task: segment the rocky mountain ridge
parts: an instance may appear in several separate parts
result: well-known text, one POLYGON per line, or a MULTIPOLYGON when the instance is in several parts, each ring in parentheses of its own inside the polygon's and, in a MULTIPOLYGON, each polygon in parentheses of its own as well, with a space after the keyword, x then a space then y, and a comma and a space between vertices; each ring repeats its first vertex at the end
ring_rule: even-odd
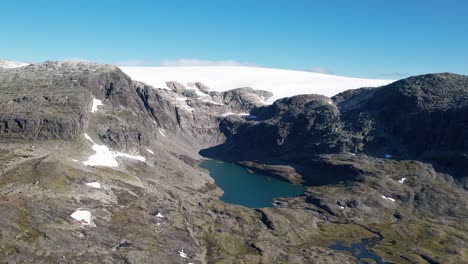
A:
MULTIPOLYGON (((381 88, 353 90, 333 97, 306 95, 282 99, 269 106, 263 102, 271 93, 245 88, 224 92, 213 92, 201 83, 186 84, 167 82, 167 88, 159 89, 132 80, 115 66, 73 62, 47 62, 14 69, 0 69, 0 258, 8 263, 32 262, 41 263, 335 263, 358 263, 362 262, 341 251, 332 250, 328 246, 338 240, 349 243, 380 234, 382 241, 370 249, 386 261, 398 263, 464 263, 468 257, 467 192, 459 182, 460 177, 425 160, 429 152, 447 152, 463 160, 465 145, 466 76, 446 74, 414 77, 381 88), (296 182, 303 181, 308 185, 304 196, 277 200, 272 208, 251 209, 218 201, 221 191, 205 171, 197 166, 202 154, 241 163, 245 166, 296 182), (407 122, 411 129, 402 134, 387 113, 397 106, 381 107, 386 102, 399 103, 398 122, 407 122), (435 131, 425 131, 441 117, 446 121, 435 131), (81 222, 72 216, 89 213, 81 222), (410 133, 426 132, 419 139, 410 133), (418 141, 436 139, 423 146, 418 141)), ((467 171, 456 165, 457 172, 467 171)))
POLYGON ((257 118, 248 120, 226 119, 221 122, 220 129, 226 134, 227 140, 224 144, 201 152, 207 155, 215 157, 223 156, 229 160, 241 161, 246 160, 259 160, 265 163, 273 159, 275 163, 309 164, 314 155, 338 153, 363 154, 380 158, 390 157, 394 158, 427 161, 442 169, 461 172, 454 174, 459 181, 466 182, 466 171, 468 143, 466 135, 468 134, 468 77, 451 74, 436 74, 413 77, 378 88, 366 88, 345 92, 330 99, 320 95, 302 95, 278 100, 272 105, 254 109, 253 114, 257 118))

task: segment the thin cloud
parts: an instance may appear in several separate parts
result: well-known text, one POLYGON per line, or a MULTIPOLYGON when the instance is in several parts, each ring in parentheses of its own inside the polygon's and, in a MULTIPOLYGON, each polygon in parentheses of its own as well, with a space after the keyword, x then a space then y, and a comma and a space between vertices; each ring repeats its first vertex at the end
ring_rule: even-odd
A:
POLYGON ((325 68, 321 67, 315 67, 308 70, 308 71, 317 73, 328 74, 334 74, 333 72, 325 68))
POLYGON ((148 61, 142 60, 127 60, 125 61, 121 61, 115 62, 115 65, 120 66, 152 66, 157 65, 157 63, 153 63, 148 61))
POLYGON ((408 73, 398 72, 381 72, 383 73, 378 73, 378 76, 389 78, 392 77, 406 77, 410 75, 408 73))
POLYGON ((151 66, 175 67, 178 66, 248 66, 257 67, 257 65, 252 63, 244 63, 233 60, 211 60, 189 59, 178 59, 176 60, 165 60, 157 62, 152 61, 140 60, 133 60, 119 61, 114 63, 115 65, 120 66, 132 66, 136 67, 151 66))
POLYGON ((211 60, 189 59, 180 59, 176 60, 165 60, 160 63, 160 66, 258 66, 252 63, 246 63, 240 62, 233 60, 217 60, 219 61, 211 60))

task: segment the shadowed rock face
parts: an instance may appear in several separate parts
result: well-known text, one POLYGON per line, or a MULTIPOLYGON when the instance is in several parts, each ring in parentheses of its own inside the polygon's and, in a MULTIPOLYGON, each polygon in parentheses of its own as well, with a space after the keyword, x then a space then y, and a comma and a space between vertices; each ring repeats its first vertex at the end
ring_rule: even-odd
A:
MULTIPOLYGON (((383 152, 393 154, 398 158, 425 160, 432 161, 453 173, 458 177, 466 177, 466 172, 468 161, 467 157, 468 143, 468 77, 454 74, 434 74, 411 77, 375 90, 363 90, 362 95, 358 94, 344 101, 340 94, 336 97, 341 101, 338 105, 342 111, 344 120, 354 125, 360 118, 367 117, 366 122, 374 124, 372 130, 368 132, 364 151, 372 155, 384 155, 383 152), (359 103, 354 103, 359 96, 367 99, 359 103)), ((361 131, 366 131, 365 126, 361 126, 361 131)))
POLYGON ((406 148, 401 151, 414 158, 423 155, 427 152, 438 151, 465 151, 468 147, 468 142, 466 136, 468 129, 466 125, 468 121, 468 77, 451 74, 436 74, 408 78, 375 90, 363 90, 352 95, 343 94, 337 95, 338 105, 343 114, 343 118, 354 122, 359 116, 366 115, 376 123, 372 135, 376 137, 383 136, 382 140, 391 141, 390 137, 396 139, 399 144, 406 148))
POLYGON ((272 106, 265 106, 251 112, 256 118, 249 120, 232 118, 223 120, 220 125, 220 129, 226 134, 227 140, 224 144, 211 149, 202 151, 202 155, 220 156, 227 159, 240 160, 276 160, 286 158, 293 160, 316 153, 340 152, 348 147, 343 139, 343 144, 337 144, 337 140, 347 135, 340 135, 339 128, 342 126, 338 110, 334 106, 329 104, 330 99, 322 96, 308 95, 303 95, 277 100, 272 106))
POLYGON ((132 80, 114 66, 89 63, 47 62, 14 69, 0 69, 0 259, 11 262, 55 263, 59 262, 120 263, 241 263, 360 263, 350 255, 326 247, 335 241, 356 242, 379 233, 385 239, 371 250, 386 260, 398 263, 417 263, 429 259, 443 263, 465 263, 468 245, 466 220, 467 193, 447 174, 438 173, 431 164, 401 158, 435 160, 435 154, 446 157, 461 171, 466 145, 466 100, 466 77, 447 74, 414 77, 377 89, 366 88, 345 92, 332 99, 316 95, 305 95, 282 99, 269 106, 262 103, 271 93, 245 88, 219 93, 199 83, 183 85, 175 82, 168 83, 168 89, 158 89, 132 80), (304 196, 277 200, 274 208, 252 209, 220 202, 218 198, 222 193, 205 171, 198 167, 198 151, 216 158, 237 161, 257 172, 265 172, 293 182, 305 181, 308 186, 304 196), (92 143, 84 137, 84 132, 97 144, 144 159, 117 158, 119 167, 85 166, 83 162, 95 153, 92 143), (69 216, 79 209, 91 213, 91 225, 83 225, 69 216), (91 111, 94 97, 103 102, 96 112, 91 111), (101 190, 89 187, 89 182, 100 182, 101 190), (398 159, 382 159, 388 152, 398 159), (424 132, 420 139, 412 136, 424 132), (394 110, 396 121, 389 115, 394 110), (396 129, 404 123, 405 130, 396 129))
POLYGON ((219 126, 228 139, 225 144, 203 151, 204 155, 215 156, 221 155, 230 160, 259 160, 268 163, 272 161, 282 163, 296 165, 303 167, 313 163, 314 155, 346 152, 363 153, 377 157, 384 157, 388 154, 395 158, 406 159, 429 160, 455 173, 460 178, 461 172, 466 171, 468 143, 468 77, 452 74, 435 74, 408 78, 383 87, 373 89, 365 88, 345 92, 333 97, 333 104, 326 96, 304 95, 277 100, 273 105, 260 108, 252 113, 258 117, 253 120, 226 119, 219 126))

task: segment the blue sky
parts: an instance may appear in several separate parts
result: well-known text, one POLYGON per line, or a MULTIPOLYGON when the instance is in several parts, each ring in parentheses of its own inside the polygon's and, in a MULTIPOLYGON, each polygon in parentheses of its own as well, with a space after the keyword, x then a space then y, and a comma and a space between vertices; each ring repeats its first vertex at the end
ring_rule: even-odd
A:
POLYGON ((38 62, 48 60, 83 59, 106 63, 141 65, 232 65, 241 64, 300 70, 327 71, 339 75, 362 77, 395 79, 411 75, 433 72, 452 72, 468 74, 468 0, 425 1, 331 0, 326 1, 272 0, 184 0, 157 1, 133 0, 84 0, 78 1, 38 0, 0 0, 0 58, 28 62, 38 62))

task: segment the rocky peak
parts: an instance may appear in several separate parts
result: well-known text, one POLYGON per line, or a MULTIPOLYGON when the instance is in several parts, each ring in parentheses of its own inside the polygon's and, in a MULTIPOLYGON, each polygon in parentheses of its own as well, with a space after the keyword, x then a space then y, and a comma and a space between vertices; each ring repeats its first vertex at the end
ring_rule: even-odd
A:
POLYGON ((318 109, 319 106, 325 109, 333 111, 335 108, 331 99, 325 96, 321 95, 299 95, 291 97, 285 98, 277 100, 270 106, 266 106, 258 109, 254 114, 260 119, 265 119, 274 118, 285 114, 286 113, 291 116, 296 116, 302 114, 307 114, 309 109, 319 110, 318 109))
POLYGON ((232 106, 238 108, 242 111, 249 111, 256 108, 260 107, 266 104, 265 100, 269 99, 273 95, 271 92, 259 90, 255 90, 249 87, 242 87, 244 88, 239 88, 228 91, 222 93, 222 99, 224 103, 232 106))
POLYGON ((442 74, 433 74, 417 76, 412 77, 395 82, 391 84, 375 90, 374 96, 368 99, 365 107, 369 109, 377 109, 384 105, 388 109, 395 112, 406 111, 418 111, 422 110, 435 111, 444 109, 453 108, 464 105, 468 102, 468 76, 444 73, 442 74))
POLYGON ((170 89, 174 90, 175 92, 182 93, 186 88, 183 84, 175 81, 170 81, 172 82, 166 82, 167 87, 170 89))
POLYGON ((202 92, 206 94, 209 94, 210 88, 202 83, 200 82, 196 82, 192 83, 188 83, 187 86, 190 87, 194 87, 201 91, 202 92))

